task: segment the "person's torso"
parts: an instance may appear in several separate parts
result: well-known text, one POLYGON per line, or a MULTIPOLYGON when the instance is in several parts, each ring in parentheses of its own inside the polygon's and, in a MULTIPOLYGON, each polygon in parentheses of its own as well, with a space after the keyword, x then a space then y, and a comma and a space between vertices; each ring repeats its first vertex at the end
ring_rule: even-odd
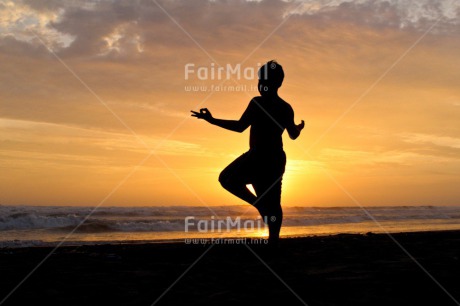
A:
POLYGON ((250 145, 251 149, 259 149, 282 150, 283 148, 282 135, 287 124, 289 104, 284 101, 279 97, 269 101, 267 98, 259 97, 254 100, 254 104, 250 133, 250 145))

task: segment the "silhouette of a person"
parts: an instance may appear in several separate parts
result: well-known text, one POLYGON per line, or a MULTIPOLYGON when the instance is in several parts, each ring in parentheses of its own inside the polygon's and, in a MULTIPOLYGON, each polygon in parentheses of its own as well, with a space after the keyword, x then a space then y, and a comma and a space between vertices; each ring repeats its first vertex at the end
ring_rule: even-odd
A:
POLYGON ((224 188, 233 194, 257 208, 263 220, 269 225, 269 243, 277 245, 282 222, 283 214, 281 206, 281 181, 285 170, 286 156, 283 150, 282 134, 286 128, 291 139, 296 139, 304 127, 304 121, 297 125, 294 121, 294 113, 292 107, 278 96, 278 89, 282 84, 284 77, 283 67, 275 61, 269 61, 258 70, 258 88, 260 96, 254 97, 239 120, 227 120, 214 118, 208 108, 202 108, 199 112, 191 111, 193 116, 225 129, 237 132, 242 132, 250 126, 250 149, 235 160, 222 171, 219 177, 219 181, 224 188), (247 188, 246 184, 252 184, 255 191, 256 196, 247 188))

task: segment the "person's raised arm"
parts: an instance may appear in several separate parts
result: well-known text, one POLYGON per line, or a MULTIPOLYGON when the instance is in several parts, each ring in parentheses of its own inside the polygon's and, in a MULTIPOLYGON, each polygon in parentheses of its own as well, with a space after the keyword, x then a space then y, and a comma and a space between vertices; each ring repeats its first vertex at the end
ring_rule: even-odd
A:
POLYGON ((301 123, 297 125, 295 124, 294 119, 294 113, 292 109, 293 108, 289 108, 288 117, 288 123, 286 127, 286 129, 288 133, 290 138, 294 140, 299 136, 301 132, 305 125, 304 120, 301 120, 301 123))
POLYGON ((193 111, 191 116, 195 117, 199 119, 203 119, 208 122, 212 124, 220 127, 225 129, 237 132, 242 132, 247 129, 250 124, 248 113, 247 109, 240 119, 241 120, 232 120, 218 119, 213 117, 210 111, 206 108, 202 108, 199 112, 193 111))

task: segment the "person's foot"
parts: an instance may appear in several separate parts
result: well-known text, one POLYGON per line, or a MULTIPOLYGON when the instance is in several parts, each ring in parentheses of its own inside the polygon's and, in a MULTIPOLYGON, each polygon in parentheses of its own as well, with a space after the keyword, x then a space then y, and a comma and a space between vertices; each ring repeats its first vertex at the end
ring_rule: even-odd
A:
POLYGON ((278 262, 280 254, 279 238, 269 237, 268 239, 268 243, 264 246, 263 251, 262 258, 267 261, 272 263, 274 262, 278 262))
POLYGON ((268 239, 268 245, 270 245, 272 247, 278 247, 279 241, 279 236, 275 237, 274 238, 271 234, 268 239))

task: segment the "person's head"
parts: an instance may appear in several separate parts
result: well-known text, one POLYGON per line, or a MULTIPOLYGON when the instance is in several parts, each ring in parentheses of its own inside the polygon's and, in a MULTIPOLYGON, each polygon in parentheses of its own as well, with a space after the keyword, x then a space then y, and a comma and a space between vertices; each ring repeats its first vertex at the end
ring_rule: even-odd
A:
POLYGON ((276 93, 279 87, 281 87, 284 77, 284 72, 282 66, 275 61, 276 60, 271 60, 265 64, 259 69, 258 74, 259 81, 258 86, 260 94, 263 95, 276 93))

